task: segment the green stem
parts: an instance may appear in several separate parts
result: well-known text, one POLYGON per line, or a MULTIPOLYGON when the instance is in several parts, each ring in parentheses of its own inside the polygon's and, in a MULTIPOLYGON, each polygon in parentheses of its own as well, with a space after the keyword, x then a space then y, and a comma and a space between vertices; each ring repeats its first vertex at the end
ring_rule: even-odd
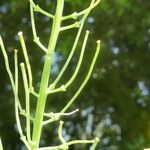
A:
POLYGON ((88 72, 86 77, 77 91, 67 104, 61 111, 61 113, 63 113, 68 109, 78 96, 81 92, 85 86, 89 79, 91 75, 95 64, 100 51, 100 41, 97 41, 97 46, 96 51, 91 64, 88 72))
POLYGON ((32 142, 33 140, 34 144, 31 149, 37 149, 39 146, 40 139, 41 135, 42 127, 43 117, 45 106, 46 101, 47 97, 47 92, 46 92, 48 87, 49 77, 51 70, 52 59, 52 55, 55 49, 58 38, 60 26, 61 26, 61 22, 62 14, 63 10, 64 0, 58 0, 57 4, 56 13, 53 20, 53 24, 52 31, 49 43, 48 49, 46 54, 45 59, 44 67, 41 81, 39 93, 39 97, 37 103, 35 118, 34 124, 33 127, 33 131, 32 142))
POLYGON ((0 139, 0 150, 4 150, 3 149, 1 138, 0 139))
POLYGON ((30 143, 31 141, 31 137, 30 132, 31 134, 30 125, 30 96, 29 92, 30 94, 29 89, 27 78, 27 76, 24 63, 22 63, 20 64, 21 68, 22 74, 24 84, 25 94, 26 108, 26 121, 27 135, 27 139, 30 143))
POLYGON ((68 146, 76 144, 90 144, 96 142, 93 140, 76 140, 68 142, 67 142, 64 147, 64 144, 59 145, 59 146, 45 147, 43 147, 35 150, 64 150, 65 147, 68 146))

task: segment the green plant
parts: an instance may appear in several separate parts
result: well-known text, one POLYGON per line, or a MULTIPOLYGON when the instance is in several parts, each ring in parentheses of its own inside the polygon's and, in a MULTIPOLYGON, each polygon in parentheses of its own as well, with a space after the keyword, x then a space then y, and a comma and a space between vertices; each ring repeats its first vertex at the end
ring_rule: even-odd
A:
POLYGON ((22 32, 18 33, 19 38, 22 48, 25 60, 25 63, 20 64, 25 92, 25 101, 26 107, 23 109, 20 102, 18 94, 18 57, 17 55, 18 51, 14 49, 14 55, 15 73, 14 77, 10 69, 8 57, 4 46, 2 38, 0 36, 0 44, 5 61, 6 69, 8 73, 13 90, 15 99, 15 113, 18 130, 20 135, 20 139, 24 142, 28 150, 57 150, 61 149, 65 150, 69 149, 69 146, 73 144, 78 144, 91 143, 92 145, 90 149, 94 150, 99 140, 98 138, 91 140, 77 140, 66 142, 62 135, 63 121, 59 122, 58 134, 61 144, 58 146, 44 147, 40 148, 39 144, 40 142, 41 134, 43 126, 55 121, 59 121, 63 115, 70 115, 78 111, 78 110, 73 111, 69 113, 65 113, 72 104, 80 93, 86 84, 90 77, 97 58, 100 50, 100 41, 97 41, 97 45, 95 54, 92 61, 87 75, 79 88, 73 97, 69 101, 63 109, 58 113, 45 113, 45 106, 48 95, 54 93, 66 91, 68 87, 72 84, 76 77, 79 71, 82 62, 85 49, 89 34, 89 31, 86 31, 79 58, 77 66, 71 78, 65 84, 60 87, 57 87, 57 84, 60 80, 72 58, 76 48, 81 35, 82 29, 83 31, 83 26, 88 15, 92 9, 100 3, 100 0, 92 0, 88 8, 80 12, 76 12, 72 14, 67 16, 62 16, 63 12, 64 0, 57 0, 57 4, 56 8, 55 15, 53 15, 45 11, 37 5, 35 4, 33 0, 29 0, 30 4, 30 8, 31 20, 34 42, 43 50, 45 54, 45 58, 43 70, 40 84, 39 93, 35 92, 33 85, 33 80, 31 67, 24 38, 22 32), (71 28, 79 28, 71 51, 66 62, 65 63, 54 82, 49 85, 49 78, 51 71, 52 59, 58 39, 59 33, 65 30, 73 29, 71 28), (34 16, 34 11, 36 11, 46 16, 51 18, 53 21, 52 30, 47 48, 41 43, 36 31, 34 16), (32 93, 37 99, 37 103, 35 115, 33 118, 31 117, 30 102, 30 97, 32 93), (80 20, 70 25, 62 27, 61 24, 64 21, 70 19, 75 19, 79 18, 80 20), (23 115, 26 119, 26 132, 24 132, 22 128, 20 119, 20 115, 23 115), (31 120, 33 123, 33 128, 31 131, 31 120), (44 118, 48 118, 47 121, 43 120, 44 118))
POLYGON ((0 139, 0 150, 3 150, 2 142, 1 141, 1 137, 0 139))

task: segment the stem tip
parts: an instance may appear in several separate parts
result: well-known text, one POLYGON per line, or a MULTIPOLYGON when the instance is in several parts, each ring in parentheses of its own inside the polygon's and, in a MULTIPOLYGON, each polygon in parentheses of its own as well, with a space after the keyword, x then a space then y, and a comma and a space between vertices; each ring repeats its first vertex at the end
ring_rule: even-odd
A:
POLYGON ((22 36, 23 34, 22 30, 21 32, 20 30, 18 33, 18 36, 22 36))
POLYGON ((102 42, 99 40, 98 39, 97 44, 100 44, 102 42))

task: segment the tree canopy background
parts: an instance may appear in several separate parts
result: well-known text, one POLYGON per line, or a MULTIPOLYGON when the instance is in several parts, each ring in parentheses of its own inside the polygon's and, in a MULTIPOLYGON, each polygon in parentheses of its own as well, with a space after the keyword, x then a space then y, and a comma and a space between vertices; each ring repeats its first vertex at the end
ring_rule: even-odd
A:
MULTIPOLYGON (((150 0, 102 0, 101 4, 89 15, 84 29, 91 30, 91 35, 89 40, 84 58, 83 65, 77 80, 71 87, 68 92, 50 97, 45 109, 57 111, 64 106, 68 98, 72 96, 75 90, 77 90, 85 75, 87 70, 95 48, 95 41, 98 39, 102 40, 102 46, 101 53, 98 60, 91 78, 84 90, 72 107, 81 109, 79 113, 69 118, 65 117, 65 122, 64 134, 67 139, 78 139, 85 138, 90 139, 96 136, 101 137, 97 150, 140 150, 146 147, 150 146, 150 63, 150 0)), ((13 48, 19 48, 19 62, 23 61, 23 57, 17 35, 18 31, 23 30, 28 48, 28 51, 31 56, 31 61, 35 79, 35 86, 38 87, 43 63, 41 58, 42 54, 41 50, 36 46, 32 40, 29 9, 29 2, 26 0, 0 0, 0 33, 4 40, 12 66, 11 67, 13 70, 13 48)), ((4 146, 6 150, 17 150, 24 149, 20 140, 16 129, 14 111, 14 102, 13 95, 8 76, 4 64, 4 60, 1 52, 0 57, 1 62, 0 67, 0 135, 2 138, 4 146)), ((55 54, 56 58, 53 64, 53 74, 52 79, 56 76, 61 67, 68 55, 76 30, 72 30, 72 32, 64 32, 61 37, 55 54)), ((46 44, 50 33, 50 20, 42 15, 36 14, 36 20, 38 32, 43 42, 46 44)), ((88 6, 90 0, 66 0, 64 14, 69 14, 75 11, 80 11, 88 6)), ((43 132, 43 140, 41 144, 45 145, 57 143, 56 129, 57 123, 52 126, 46 128, 43 132)), ((53 13, 54 12, 56 0, 37 0, 39 5, 53 13)), ((68 70, 63 79, 64 83, 68 78, 75 67, 80 49, 81 43, 79 43, 79 47, 75 56, 68 70)), ((77 150, 89 148, 85 146, 81 147, 76 146, 71 148, 77 150)), ((23 90, 21 87, 20 93, 23 103, 23 90)), ((20 73, 20 82, 22 77, 20 73)))

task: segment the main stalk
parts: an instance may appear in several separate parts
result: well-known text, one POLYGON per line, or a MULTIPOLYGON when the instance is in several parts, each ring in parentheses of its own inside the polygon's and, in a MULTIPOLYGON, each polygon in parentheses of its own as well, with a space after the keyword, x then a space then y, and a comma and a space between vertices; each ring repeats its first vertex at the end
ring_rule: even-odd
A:
POLYGON ((52 58, 53 53, 55 49, 58 38, 60 26, 61 26, 61 21, 63 10, 64 0, 57 0, 57 4, 55 16, 54 15, 53 21, 52 32, 50 38, 47 52, 45 57, 45 61, 43 71, 40 85, 39 96, 38 98, 36 110, 34 123, 33 128, 33 133, 32 138, 33 144, 31 147, 32 150, 37 149, 39 146, 40 139, 42 130, 43 114, 44 113, 47 96, 47 94, 46 92, 49 85, 48 86, 50 73, 51 72, 52 58))

